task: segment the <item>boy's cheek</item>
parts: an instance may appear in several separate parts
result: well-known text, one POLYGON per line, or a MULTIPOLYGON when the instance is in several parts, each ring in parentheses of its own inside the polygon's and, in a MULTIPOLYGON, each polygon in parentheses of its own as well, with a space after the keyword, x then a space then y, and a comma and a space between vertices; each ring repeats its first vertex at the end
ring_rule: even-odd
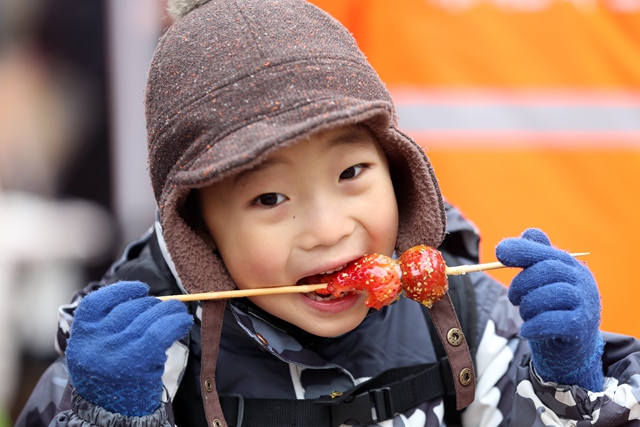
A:
POLYGON ((261 250, 248 250, 245 252, 237 251, 235 256, 230 255, 230 262, 225 263, 233 280, 240 289, 246 289, 269 286, 281 286, 290 285, 290 283, 284 283, 283 272, 285 268, 285 264, 278 257, 276 252, 273 247, 269 248, 266 247, 261 250))

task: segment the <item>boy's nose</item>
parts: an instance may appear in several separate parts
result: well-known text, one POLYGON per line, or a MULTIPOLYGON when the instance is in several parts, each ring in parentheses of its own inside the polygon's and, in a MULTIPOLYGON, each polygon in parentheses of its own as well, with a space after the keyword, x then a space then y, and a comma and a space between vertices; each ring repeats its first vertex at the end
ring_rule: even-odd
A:
POLYGON ((345 211, 344 207, 334 203, 315 203, 307 210, 302 230, 302 245, 304 249, 311 249, 318 246, 332 246, 336 244, 353 233, 356 225, 355 220, 345 211))

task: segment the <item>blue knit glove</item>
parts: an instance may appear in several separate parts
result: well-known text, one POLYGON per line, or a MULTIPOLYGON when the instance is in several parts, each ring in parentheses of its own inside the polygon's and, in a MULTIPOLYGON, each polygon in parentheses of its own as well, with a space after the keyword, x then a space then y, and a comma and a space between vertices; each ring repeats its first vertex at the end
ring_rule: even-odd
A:
POLYGON ((512 281, 507 295, 512 304, 520 307, 520 314, 524 321, 520 334, 529 341, 533 366, 543 380, 570 385, 576 385, 592 391, 602 391, 604 380, 602 366, 603 341, 599 330, 601 309, 599 292, 592 274, 586 266, 566 252, 553 248, 545 234, 537 229, 528 229, 518 238, 505 239, 496 247, 496 255, 499 261, 507 266, 524 268, 512 281))
POLYGON ((153 413, 161 404, 163 388, 162 378, 166 357, 166 351, 174 342, 187 334, 193 323, 193 319, 182 302, 174 300, 163 302, 156 298, 148 296, 148 286, 140 282, 120 282, 99 289, 87 295, 76 310, 66 352, 69 377, 78 394, 86 400, 111 412, 131 416, 143 416, 153 413))

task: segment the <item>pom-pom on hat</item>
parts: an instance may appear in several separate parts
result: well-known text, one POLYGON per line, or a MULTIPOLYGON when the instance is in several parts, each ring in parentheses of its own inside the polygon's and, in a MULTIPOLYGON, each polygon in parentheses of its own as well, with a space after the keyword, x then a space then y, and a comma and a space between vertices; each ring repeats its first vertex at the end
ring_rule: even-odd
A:
MULTIPOLYGON (((260 163, 272 151, 306 139, 313 133, 341 125, 362 124, 370 129, 387 154, 398 203, 400 224, 396 249, 400 252, 418 244, 439 246, 445 233, 445 208, 432 168, 422 149, 398 129, 393 103, 385 87, 346 29, 332 17, 304 0, 169 0, 168 10, 174 21, 160 40, 149 69, 145 103, 147 123, 150 174, 167 249, 183 287, 190 293, 231 289, 235 287, 219 257, 211 250, 186 218, 185 203, 190 192, 260 163)), ((207 374, 213 381, 224 301, 210 301, 203 304, 203 385, 207 374)), ((213 392, 204 398, 208 416, 219 416, 215 386, 213 392)))

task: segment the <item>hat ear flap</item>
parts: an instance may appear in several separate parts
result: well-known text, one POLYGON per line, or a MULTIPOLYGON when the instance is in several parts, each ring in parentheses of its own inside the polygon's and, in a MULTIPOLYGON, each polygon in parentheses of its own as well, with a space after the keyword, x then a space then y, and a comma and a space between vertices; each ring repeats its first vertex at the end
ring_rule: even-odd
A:
POLYGON ((213 251, 217 251, 217 246, 213 236, 204 220, 201 199, 201 194, 198 189, 195 189, 190 191, 185 201, 183 210, 184 210, 183 216, 186 222, 195 232, 198 237, 213 251))

